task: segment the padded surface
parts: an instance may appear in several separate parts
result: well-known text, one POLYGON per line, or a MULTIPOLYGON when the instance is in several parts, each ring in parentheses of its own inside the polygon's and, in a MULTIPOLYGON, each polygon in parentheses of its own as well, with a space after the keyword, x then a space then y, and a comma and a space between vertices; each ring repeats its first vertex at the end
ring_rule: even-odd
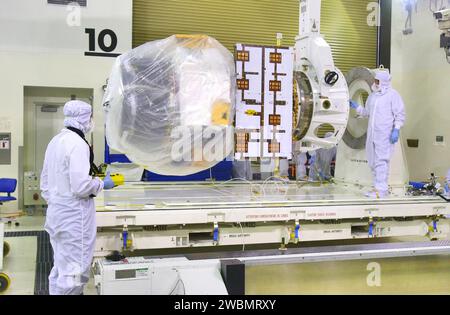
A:
POLYGON ((16 179, 4 178, 0 178, 0 192, 11 193, 15 191, 17 185, 17 181, 16 179))
POLYGON ((11 196, 0 196, 0 202, 4 202, 17 200, 16 199, 16 198, 11 196))

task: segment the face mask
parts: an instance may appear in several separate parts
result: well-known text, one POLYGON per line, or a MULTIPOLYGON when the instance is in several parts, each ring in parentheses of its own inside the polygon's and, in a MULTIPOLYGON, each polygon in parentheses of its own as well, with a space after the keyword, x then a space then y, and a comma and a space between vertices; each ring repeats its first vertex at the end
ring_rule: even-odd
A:
POLYGON ((374 83, 373 84, 371 88, 373 92, 379 92, 380 90, 380 89, 379 85, 378 85, 374 83))
POLYGON ((93 120, 91 119, 85 133, 87 134, 92 132, 94 130, 95 126, 95 124, 93 120))

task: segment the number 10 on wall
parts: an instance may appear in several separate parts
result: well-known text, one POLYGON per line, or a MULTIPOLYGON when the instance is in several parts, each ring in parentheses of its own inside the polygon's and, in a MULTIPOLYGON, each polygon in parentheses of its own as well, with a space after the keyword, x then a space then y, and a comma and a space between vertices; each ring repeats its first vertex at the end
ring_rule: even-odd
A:
POLYGON ((96 34, 96 30, 93 28, 86 28, 85 33, 89 35, 89 51, 84 52, 85 56, 111 57, 116 57, 120 55, 112 52, 116 49, 118 41, 115 32, 110 29, 105 29, 99 32, 97 37, 96 34), (102 51, 97 51, 97 47, 102 51))

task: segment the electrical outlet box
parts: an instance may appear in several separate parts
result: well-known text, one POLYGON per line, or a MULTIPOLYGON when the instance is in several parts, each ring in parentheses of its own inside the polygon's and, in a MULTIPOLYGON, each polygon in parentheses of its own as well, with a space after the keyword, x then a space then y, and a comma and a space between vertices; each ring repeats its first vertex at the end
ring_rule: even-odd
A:
POLYGON ((0 133, 0 164, 3 165, 10 165, 11 163, 11 133, 0 133))
POLYGON ((23 191, 24 195, 24 206, 42 206, 46 205, 45 200, 41 197, 40 182, 40 177, 38 173, 32 172, 24 172, 24 187, 23 191))

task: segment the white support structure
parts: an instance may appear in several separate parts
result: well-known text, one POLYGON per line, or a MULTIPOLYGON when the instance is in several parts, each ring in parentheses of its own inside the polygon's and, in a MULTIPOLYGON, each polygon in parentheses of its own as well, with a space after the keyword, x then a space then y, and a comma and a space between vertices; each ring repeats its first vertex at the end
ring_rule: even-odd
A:
POLYGON ((307 36, 313 33, 320 33, 320 24, 321 4, 320 0, 311 1, 307 0, 300 0, 299 13, 299 36, 307 36))
POLYGON ((348 103, 349 97, 347 84, 344 76, 340 70, 336 68, 333 59, 331 48, 320 33, 320 13, 321 1, 315 0, 300 0, 300 18, 299 35, 296 39, 295 50, 294 78, 300 104, 300 108, 297 123, 297 133, 296 137, 297 143, 296 151, 306 152, 315 150, 324 147, 331 147, 337 145, 344 135, 348 120, 349 108, 348 103), (334 136, 324 139, 324 132, 332 132, 334 136))
POLYGON ((308 186, 300 187, 293 183, 278 187, 260 183, 253 183, 254 187, 240 183, 216 184, 201 184, 162 183, 158 184, 127 184, 105 193, 97 198, 97 217, 98 233, 95 250, 96 256, 104 256, 115 250, 123 250, 122 230, 126 229, 128 233, 128 250, 177 248, 261 244, 285 244, 309 241, 336 240, 383 237, 417 236, 444 239, 449 236, 449 221, 445 218, 450 216, 450 204, 439 197, 417 197, 407 196, 376 200, 365 198, 360 190, 355 186, 339 184, 320 187, 308 186), (213 231, 216 224, 218 228, 218 239, 214 240, 213 231), (297 221, 300 226, 297 240, 294 236, 297 221), (437 229, 430 232, 436 220, 437 229), (373 220, 373 233, 369 231, 373 220))

